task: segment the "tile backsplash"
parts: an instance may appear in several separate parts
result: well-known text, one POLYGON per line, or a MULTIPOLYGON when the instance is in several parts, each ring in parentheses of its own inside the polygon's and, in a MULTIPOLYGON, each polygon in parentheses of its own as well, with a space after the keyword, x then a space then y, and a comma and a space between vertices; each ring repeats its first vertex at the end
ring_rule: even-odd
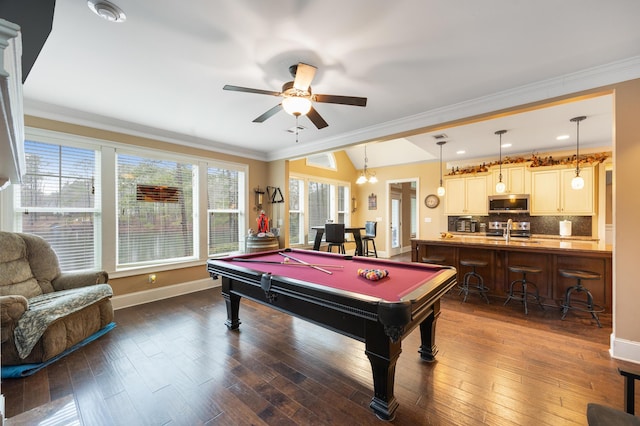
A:
MULTIPOLYGON (((527 221, 531 223, 531 234, 554 235, 559 235, 559 221, 568 220, 572 222, 571 228, 572 236, 584 236, 588 237, 592 236, 592 216, 531 216, 527 214, 492 214, 488 216, 471 216, 472 219, 477 220, 478 224, 499 221, 506 221, 510 218, 514 221, 527 221)), ((456 220, 461 216, 448 216, 448 231, 455 232, 456 220)))

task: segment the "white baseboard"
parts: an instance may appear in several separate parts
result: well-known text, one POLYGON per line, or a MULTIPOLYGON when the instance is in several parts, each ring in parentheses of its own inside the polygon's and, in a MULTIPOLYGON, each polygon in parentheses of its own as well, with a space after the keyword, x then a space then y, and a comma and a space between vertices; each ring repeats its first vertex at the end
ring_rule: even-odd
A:
POLYGON ((635 363, 640 363, 640 342, 630 341, 629 340, 616 338, 612 332, 611 336, 610 347, 610 354, 612 358, 620 360, 627 361, 635 363))
POLYGON ((153 289, 112 297, 112 303, 114 310, 125 308, 155 301, 169 298, 202 290, 218 287, 221 285, 220 279, 214 280, 210 278, 194 281, 153 289))

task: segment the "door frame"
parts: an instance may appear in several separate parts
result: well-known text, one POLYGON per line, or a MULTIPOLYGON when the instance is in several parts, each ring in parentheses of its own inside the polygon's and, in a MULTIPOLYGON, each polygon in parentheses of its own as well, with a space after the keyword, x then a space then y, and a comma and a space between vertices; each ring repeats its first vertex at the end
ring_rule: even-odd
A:
MULTIPOLYGON (((387 235, 385 247, 386 257, 390 257, 392 252, 391 245, 391 185, 393 184, 400 183, 415 182, 416 192, 415 212, 414 213, 416 234, 415 238, 419 239, 420 226, 419 225, 419 199, 420 189, 419 187, 420 181, 419 177, 410 177, 408 178, 387 180, 385 181, 386 193, 386 217, 388 218, 386 221, 386 235, 387 235)), ((410 251, 410 244, 407 246, 400 246, 400 252, 410 251)), ((411 207, 411 203, 405 202, 400 204, 402 209, 411 207)))

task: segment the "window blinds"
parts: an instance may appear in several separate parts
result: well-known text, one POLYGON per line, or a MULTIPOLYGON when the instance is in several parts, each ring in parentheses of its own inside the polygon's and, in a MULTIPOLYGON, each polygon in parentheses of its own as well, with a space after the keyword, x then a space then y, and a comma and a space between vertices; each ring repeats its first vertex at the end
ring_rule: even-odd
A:
POLYGON ((26 140, 25 144, 26 172, 23 182, 15 193, 15 212, 16 228, 22 232, 39 235, 49 242, 58 256, 62 271, 70 271, 100 268, 99 252, 100 236, 98 232, 100 216, 100 190, 99 151, 26 140))
POLYGON ((193 174, 197 166, 187 163, 149 158, 117 152, 116 160, 117 174, 117 248, 117 267, 127 267, 141 265, 159 261, 177 261, 195 256, 194 237, 193 174))

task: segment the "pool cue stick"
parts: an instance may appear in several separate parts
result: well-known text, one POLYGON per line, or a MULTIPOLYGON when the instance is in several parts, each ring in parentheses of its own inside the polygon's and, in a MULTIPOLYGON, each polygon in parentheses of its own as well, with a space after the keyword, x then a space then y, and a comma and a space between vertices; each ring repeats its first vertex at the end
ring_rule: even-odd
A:
POLYGON ((343 268, 345 267, 340 265, 318 264, 313 264, 293 263, 273 261, 267 261, 251 259, 233 258, 232 257, 231 261, 250 263, 273 264, 288 266, 300 266, 305 267, 314 266, 330 268, 343 268))
POLYGON ((321 271, 328 274, 332 274, 334 273, 330 271, 317 266, 315 266, 304 261, 291 256, 280 252, 277 254, 279 254, 284 257, 288 258, 309 266, 313 268, 314 269, 321 271))

